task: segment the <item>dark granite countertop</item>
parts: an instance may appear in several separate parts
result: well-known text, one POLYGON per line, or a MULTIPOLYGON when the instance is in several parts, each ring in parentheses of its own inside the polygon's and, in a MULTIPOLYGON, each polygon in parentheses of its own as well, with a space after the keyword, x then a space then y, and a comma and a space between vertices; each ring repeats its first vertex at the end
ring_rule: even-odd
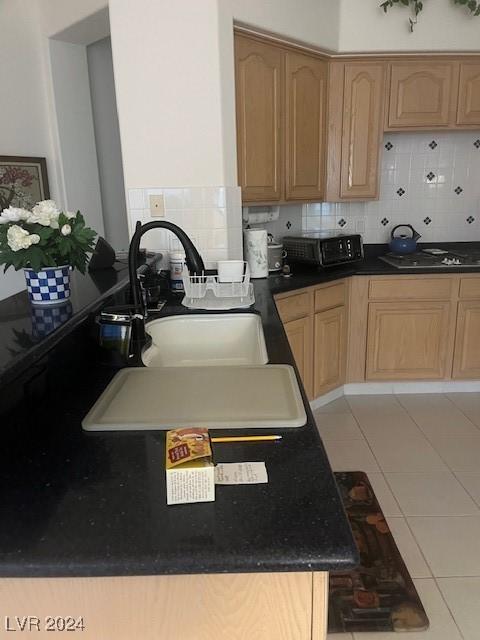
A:
MULTIPOLYGON (((31 399, 2 416, 0 554, 0 576, 84 576, 344 570, 357 563, 356 550, 321 439, 304 395, 308 421, 304 428, 280 431, 284 440, 276 443, 214 445, 216 462, 265 460, 270 480, 267 485, 219 486, 215 503, 165 506, 164 432, 83 433, 80 422, 118 369, 99 363, 97 349, 89 338, 86 317, 70 335, 65 335, 48 357, 48 367, 31 399)), ((270 362, 295 364, 272 295, 352 275, 405 274, 379 261, 371 247, 364 262, 325 270, 297 267, 289 280, 277 275, 255 282, 255 311, 261 313, 270 362)), ((161 314, 186 312, 174 297, 161 314)), ((9 395, 9 387, 2 386, 2 394, 9 395)), ((435 269, 434 273, 453 271, 435 269)))
MULTIPOLYGON (((124 289, 128 281, 128 267, 126 261, 116 262, 112 268, 89 272, 84 275, 77 271, 71 273, 71 295, 68 302, 61 305, 46 306, 30 305, 26 289, 0 302, 0 385, 4 384, 22 373, 46 354, 67 335, 83 322, 88 316, 97 312, 104 304, 105 300, 124 289)), ((156 260, 152 253, 147 262, 156 260)))
MULTIPOLYGON (((83 363, 81 372, 74 369, 72 351, 89 352, 79 334, 81 327, 56 352, 58 370, 52 361, 50 378, 42 405, 31 411, 26 407, 10 414, 8 428, 3 419, 4 435, 0 461, 2 472, 2 516, 0 520, 0 576, 87 576, 345 570, 357 563, 357 553, 330 466, 306 398, 308 425, 298 429, 272 431, 283 434, 281 443, 215 444, 215 461, 265 461, 270 479, 267 485, 217 486, 215 503, 166 506, 163 432, 83 433, 81 420, 116 371, 110 367, 83 363), (69 358, 70 372, 61 370, 64 359, 69 358), (72 375, 71 385, 64 379, 72 375)), ((256 310, 262 317, 270 363, 294 363, 267 281, 255 282, 256 310)), ((174 297, 161 315, 185 311, 174 297)))

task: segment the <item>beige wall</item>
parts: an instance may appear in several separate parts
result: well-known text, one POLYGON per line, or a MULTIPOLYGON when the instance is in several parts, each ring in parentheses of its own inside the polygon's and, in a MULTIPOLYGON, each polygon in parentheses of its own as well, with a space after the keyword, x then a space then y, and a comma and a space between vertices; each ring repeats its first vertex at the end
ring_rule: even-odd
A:
MULTIPOLYGON (((220 49, 219 12, 216 0, 136 0, 112 0, 110 4, 110 21, 117 101, 124 167, 125 183, 127 187, 169 186, 200 186, 229 184, 233 178, 231 158, 225 159, 223 128, 225 122, 225 140, 231 144, 231 114, 224 119, 222 112, 223 105, 230 113, 232 106, 231 93, 233 85, 232 70, 232 36, 222 31, 222 45, 227 52, 226 62, 220 49), (222 102, 221 66, 229 69, 226 103, 222 102)), ((221 24, 225 28, 225 15, 221 24)))
MULTIPOLYGON (((339 35, 339 0, 229 0, 231 4, 232 14, 235 20, 259 27, 306 43, 337 51, 339 35)), ((363 4, 366 0, 353 0, 363 4)))
POLYGON ((452 0, 430 0, 424 3, 424 9, 420 15, 418 23, 413 33, 409 31, 408 18, 411 14, 407 8, 394 7, 385 15, 379 7, 380 0, 339 0, 340 8, 340 26, 339 49, 342 52, 383 51, 445 51, 480 50, 480 17, 474 18, 462 7, 455 7, 452 0))

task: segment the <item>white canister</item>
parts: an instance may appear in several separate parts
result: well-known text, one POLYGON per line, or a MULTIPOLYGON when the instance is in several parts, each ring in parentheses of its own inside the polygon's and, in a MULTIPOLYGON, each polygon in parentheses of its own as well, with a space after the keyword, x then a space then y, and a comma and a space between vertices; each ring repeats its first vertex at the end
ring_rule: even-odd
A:
POLYGON ((268 264, 267 241, 267 231, 264 229, 246 229, 244 232, 244 242, 245 258, 249 266, 251 278, 263 278, 268 277, 268 264))
POLYGON ((183 280, 182 274, 185 261, 184 253, 176 252, 172 252, 169 257, 170 265, 170 287, 172 291, 184 291, 183 280))

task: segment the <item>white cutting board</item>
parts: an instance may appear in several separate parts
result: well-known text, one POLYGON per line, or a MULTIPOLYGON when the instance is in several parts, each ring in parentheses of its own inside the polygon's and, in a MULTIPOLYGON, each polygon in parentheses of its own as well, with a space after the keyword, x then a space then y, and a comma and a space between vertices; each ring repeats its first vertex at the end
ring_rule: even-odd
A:
POLYGON ((192 426, 200 426, 212 429, 261 428, 293 428, 302 426, 307 422, 301 395, 293 368, 288 365, 248 365, 244 366, 127 368, 118 372, 82 422, 83 429, 90 431, 145 430, 163 430, 192 426))

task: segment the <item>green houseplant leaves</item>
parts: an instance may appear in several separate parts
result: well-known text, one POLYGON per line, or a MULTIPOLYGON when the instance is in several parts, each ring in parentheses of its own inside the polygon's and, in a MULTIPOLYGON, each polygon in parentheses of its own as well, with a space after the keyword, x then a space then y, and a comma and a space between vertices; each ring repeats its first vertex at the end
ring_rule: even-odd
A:
MULTIPOLYGON (((424 7, 422 0, 386 0, 380 4, 380 6, 386 14, 388 10, 396 5, 410 7, 415 17, 409 19, 410 29, 412 32, 417 21, 417 18, 423 9, 424 7)), ((472 15, 476 16, 480 16, 480 0, 451 0, 454 4, 462 6, 471 12, 472 15)))

